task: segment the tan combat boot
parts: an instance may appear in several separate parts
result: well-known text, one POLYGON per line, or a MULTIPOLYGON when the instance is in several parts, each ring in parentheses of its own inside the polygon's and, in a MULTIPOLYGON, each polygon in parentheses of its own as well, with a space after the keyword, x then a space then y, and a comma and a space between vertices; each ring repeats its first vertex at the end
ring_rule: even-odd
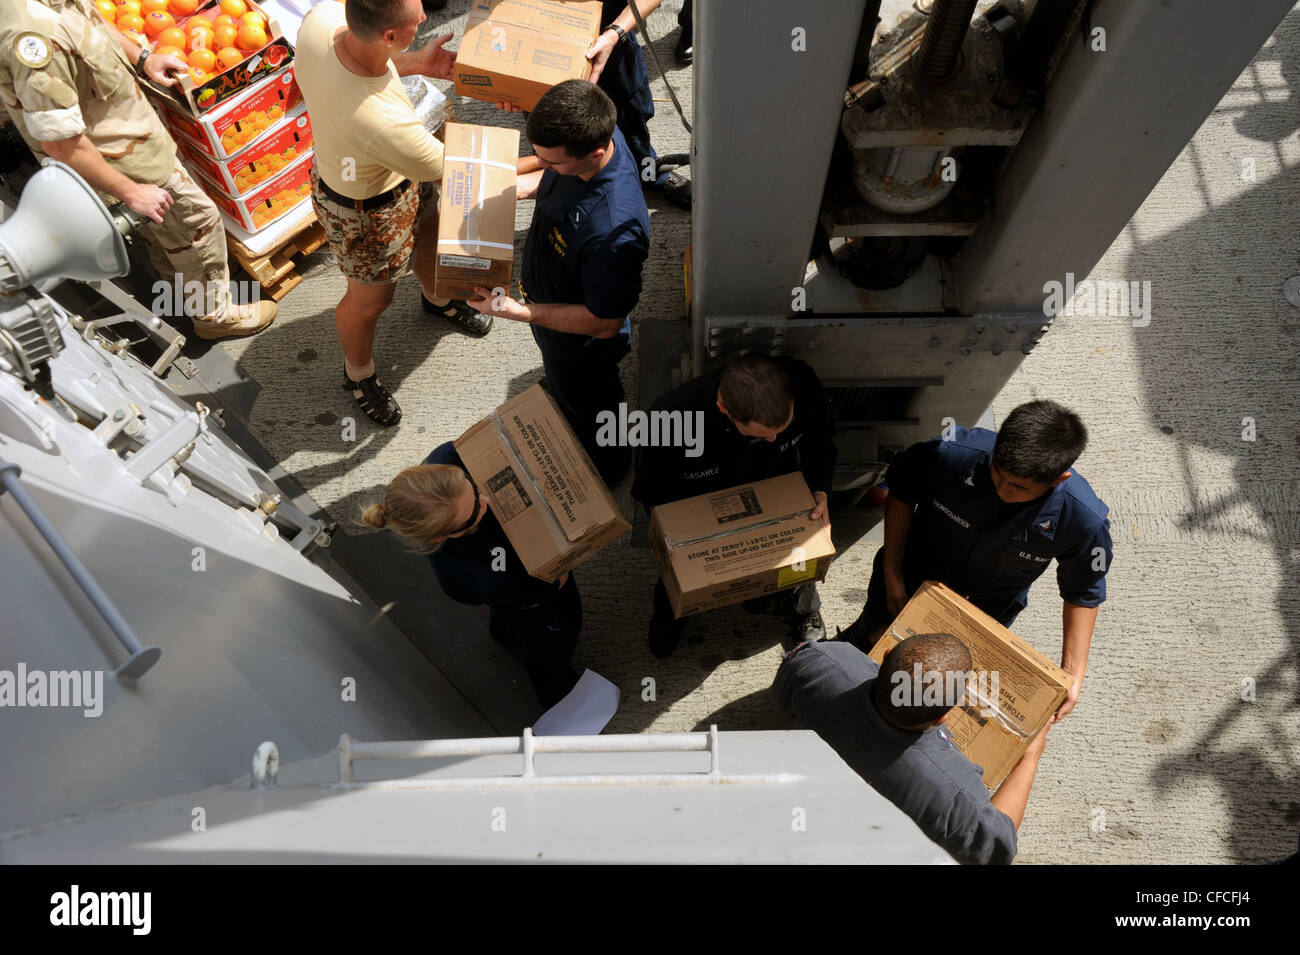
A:
POLYGON ((277 303, 261 300, 250 305, 231 305, 224 320, 214 321, 195 319, 193 322, 196 336, 201 339, 208 340, 252 335, 271 324, 277 316, 278 310, 277 303))

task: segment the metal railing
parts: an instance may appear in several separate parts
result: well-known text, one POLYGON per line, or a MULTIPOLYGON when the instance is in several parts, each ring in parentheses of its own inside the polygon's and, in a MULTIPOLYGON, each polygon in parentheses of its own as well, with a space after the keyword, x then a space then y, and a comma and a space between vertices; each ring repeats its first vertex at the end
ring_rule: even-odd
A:
POLYGON ((81 561, 72 551, 67 542, 20 482, 21 468, 0 457, 0 489, 9 493, 47 543, 130 654, 129 659, 114 671, 116 676, 136 679, 146 672, 161 658, 161 650, 157 647, 143 645, 106 593, 81 561))
POLYGON ((721 773, 718 728, 713 724, 707 733, 635 734, 600 736, 534 736, 529 727, 518 737, 368 742, 355 742, 346 734, 341 737, 338 752, 338 779, 335 788, 438 789, 499 788, 531 786, 624 785, 669 785, 787 783, 802 779, 802 775, 785 773, 745 775, 730 775, 721 773), (613 773, 550 775, 537 773, 534 760, 538 753, 563 754, 625 753, 630 752, 709 752, 710 769, 691 773, 613 773), (427 777, 356 782, 353 776, 353 762, 359 760, 420 759, 522 754, 522 771, 518 776, 464 777, 427 777))

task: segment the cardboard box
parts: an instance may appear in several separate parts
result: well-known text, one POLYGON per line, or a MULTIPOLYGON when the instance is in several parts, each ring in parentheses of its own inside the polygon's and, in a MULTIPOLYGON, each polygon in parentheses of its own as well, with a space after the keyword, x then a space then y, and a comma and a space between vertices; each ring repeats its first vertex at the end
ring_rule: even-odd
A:
POLYGON ((943 725, 958 748, 982 770, 987 788, 995 790, 1015 766, 1033 738, 1063 702, 1074 678, 1012 632, 941 583, 926 581, 876 643, 868 656, 878 663, 902 640, 921 633, 947 632, 959 637, 971 653, 973 671, 982 675, 974 685, 978 692, 968 697, 967 702, 951 712, 943 725))
POLYGON ((267 77, 227 102, 223 106, 200 117, 192 117, 170 108, 161 112, 162 117, 173 133, 184 137, 204 153, 215 159, 227 159, 233 157, 281 120, 301 102, 301 95, 291 67, 267 77))
POLYGON ((310 173, 314 151, 309 150, 287 169, 253 192, 240 196, 230 196, 199 171, 197 180, 219 209, 242 227, 252 232, 258 231, 310 198, 311 192, 310 173))
POLYGON ((514 238, 519 132, 510 129, 453 123, 445 125, 445 157, 439 209, 438 250, 435 272, 435 295, 461 299, 473 299, 475 285, 509 292, 514 255, 514 238))
MULTIPOLYGON (((288 66, 295 52, 276 20, 250 0, 245 0, 250 12, 260 12, 267 21, 268 43, 260 49, 249 53, 241 63, 215 75, 202 84, 196 84, 189 73, 179 75, 177 85, 165 89, 150 81, 143 84, 146 91, 169 107, 194 118, 221 106, 266 76, 288 66)), ((196 19, 212 20, 221 13, 219 0, 212 0, 194 14, 178 22, 177 26, 184 31, 196 19)))
POLYGON ((650 539, 674 613, 679 618, 825 578, 835 551, 828 528, 807 518, 816 503, 801 473, 793 473, 661 505, 652 510, 650 539))
POLYGON ((554 85, 569 79, 588 79, 591 66, 585 52, 599 34, 602 9, 600 0, 474 0, 455 60, 454 92, 490 102, 506 101, 525 110, 533 110, 541 96, 554 85))
POLYGON ((219 160, 209 157, 198 146, 182 136, 175 137, 178 148, 187 164, 220 187, 227 196, 239 196, 252 191, 311 151, 313 140, 311 125, 304 106, 300 106, 229 160, 219 160))
POLYGON ((457 451, 530 575, 553 582, 631 529, 558 407, 538 384, 500 405, 493 414, 477 423, 454 442, 457 451))

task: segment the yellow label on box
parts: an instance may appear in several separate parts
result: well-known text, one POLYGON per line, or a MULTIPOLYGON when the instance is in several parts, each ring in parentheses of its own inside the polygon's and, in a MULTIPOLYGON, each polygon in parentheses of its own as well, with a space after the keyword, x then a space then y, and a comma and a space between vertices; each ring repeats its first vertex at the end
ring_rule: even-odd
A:
POLYGON ((805 560, 803 570, 796 570, 793 566, 780 569, 778 575, 778 587, 782 588, 794 583, 816 577, 817 569, 817 560, 805 560))

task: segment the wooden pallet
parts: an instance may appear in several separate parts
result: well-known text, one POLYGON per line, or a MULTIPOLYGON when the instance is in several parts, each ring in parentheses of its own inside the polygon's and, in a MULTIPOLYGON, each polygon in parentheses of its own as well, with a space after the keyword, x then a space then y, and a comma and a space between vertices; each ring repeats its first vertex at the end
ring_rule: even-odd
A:
POLYGON ((232 236, 227 235, 227 247, 232 259, 251 277, 260 284, 262 296, 277 302, 302 281, 303 276, 298 272, 294 257, 315 252, 325 241, 325 231, 313 212, 291 233, 272 249, 263 253, 254 253, 232 236))

